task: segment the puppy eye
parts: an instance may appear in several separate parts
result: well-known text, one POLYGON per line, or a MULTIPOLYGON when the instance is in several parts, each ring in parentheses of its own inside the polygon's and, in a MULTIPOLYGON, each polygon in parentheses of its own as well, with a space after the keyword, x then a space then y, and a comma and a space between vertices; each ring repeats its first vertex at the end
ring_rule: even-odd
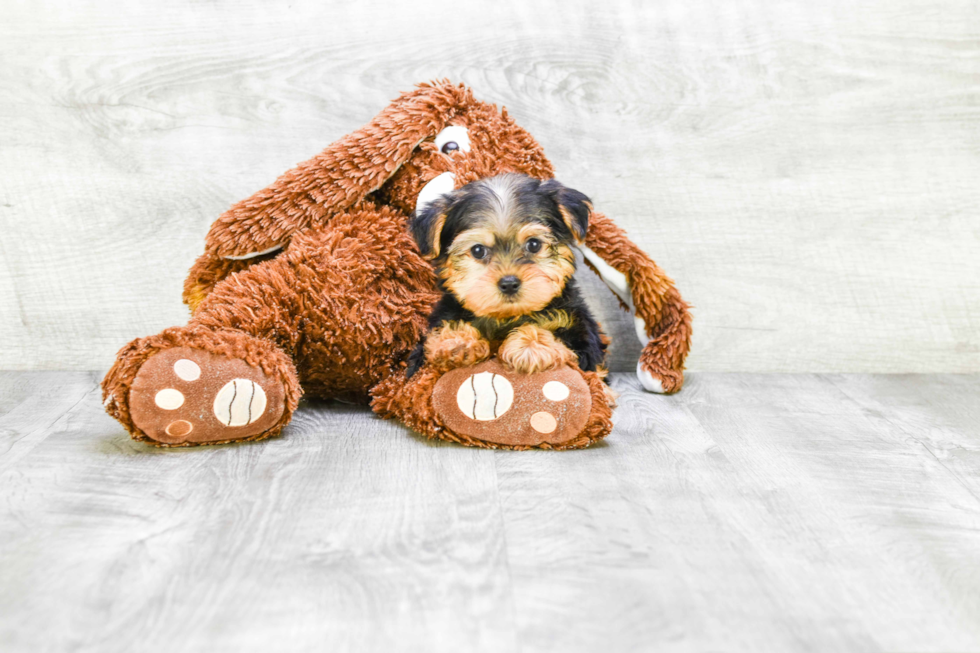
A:
POLYGON ((484 245, 477 244, 470 249, 471 253, 476 259, 481 260, 485 258, 488 254, 488 250, 484 245))
POLYGON ((435 140, 435 145, 438 150, 445 154, 450 154, 454 152, 459 152, 468 153, 471 148, 469 136, 468 132, 466 128, 458 125, 449 125, 436 135, 435 140))
POLYGON ((528 252, 533 254, 538 253, 541 249, 543 244, 540 240, 535 238, 530 238, 525 244, 525 248, 528 252))

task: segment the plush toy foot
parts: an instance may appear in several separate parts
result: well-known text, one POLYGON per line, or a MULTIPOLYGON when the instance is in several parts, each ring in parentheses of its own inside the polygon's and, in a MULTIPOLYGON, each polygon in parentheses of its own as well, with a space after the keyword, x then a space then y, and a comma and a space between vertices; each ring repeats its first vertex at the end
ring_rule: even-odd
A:
POLYGON ((456 434, 502 445, 520 446, 561 445, 575 438, 583 429, 591 412, 592 400, 589 386, 578 372, 569 367, 562 367, 549 372, 533 374, 520 374, 512 372, 495 359, 476 366, 452 370, 440 378, 433 391, 433 405, 442 423, 456 434))
POLYGON ((153 355, 143 364, 133 381, 130 392, 130 408, 132 420, 138 429, 152 439, 165 444, 214 443, 246 439, 259 435, 276 425, 283 414, 285 395, 283 386, 243 360, 215 355, 203 350, 179 347, 153 355))
POLYGON ((152 336, 135 340, 122 349, 102 383, 106 410, 128 430, 134 438, 160 446, 188 446, 263 439, 278 434, 289 420, 302 394, 292 360, 273 343, 233 330, 215 330, 203 328, 177 327, 152 336))
POLYGON ((396 417, 423 434, 472 446, 515 449, 541 448, 550 449, 569 449, 587 447, 611 431, 611 409, 600 374, 584 373, 571 365, 533 374, 518 374, 494 358, 474 366, 454 369, 443 374, 430 366, 424 367, 407 382, 395 375, 373 390, 373 408, 384 417, 396 417))

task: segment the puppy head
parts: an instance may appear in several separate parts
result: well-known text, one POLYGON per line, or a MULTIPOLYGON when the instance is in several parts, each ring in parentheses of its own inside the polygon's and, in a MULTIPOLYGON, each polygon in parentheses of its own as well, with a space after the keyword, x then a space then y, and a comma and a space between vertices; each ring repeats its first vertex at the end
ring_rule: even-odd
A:
POLYGON ((433 262, 446 290, 452 293, 464 307, 478 316, 504 319, 539 311, 561 293, 575 269, 573 245, 584 241, 592 206, 586 196, 553 180, 541 181, 524 175, 506 174, 473 182, 435 200, 413 218, 412 231, 422 253, 433 262))

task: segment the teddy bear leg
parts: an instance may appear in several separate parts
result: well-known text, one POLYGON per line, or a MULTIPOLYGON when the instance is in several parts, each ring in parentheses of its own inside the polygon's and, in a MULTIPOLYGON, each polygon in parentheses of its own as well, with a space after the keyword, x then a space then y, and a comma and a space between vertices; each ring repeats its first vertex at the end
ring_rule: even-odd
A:
POLYGON ((372 407, 381 417, 398 419, 414 430, 427 436, 477 447, 511 449, 573 449, 584 448, 605 437, 611 430, 612 405, 600 372, 582 372, 576 367, 565 365, 532 374, 519 374, 494 357, 474 366, 458 368, 446 372, 427 364, 408 380, 401 374, 394 374, 372 390, 372 407))
POLYGON ((103 381, 103 392, 106 409, 137 439, 161 446, 187 446, 262 439, 278 434, 289 420, 302 394, 293 362, 275 343, 234 329, 214 329, 192 324, 186 327, 171 328, 157 335, 135 340, 121 350, 115 363, 103 381))

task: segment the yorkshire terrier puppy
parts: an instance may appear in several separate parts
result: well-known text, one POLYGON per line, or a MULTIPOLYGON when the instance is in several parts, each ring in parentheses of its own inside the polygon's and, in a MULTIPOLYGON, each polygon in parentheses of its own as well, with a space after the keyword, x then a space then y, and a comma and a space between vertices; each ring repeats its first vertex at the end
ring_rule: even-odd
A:
POLYGON ((411 229, 423 255, 434 263, 444 293, 429 318, 429 331, 409 357, 407 374, 410 378, 426 361, 444 370, 476 364, 495 352, 501 363, 518 373, 532 374, 574 361, 584 371, 595 371, 604 361, 606 345, 603 333, 582 298, 572 276, 575 269, 573 245, 584 240, 592 207, 588 197, 553 180, 541 181, 524 175, 507 174, 473 182, 428 204, 413 217, 411 229))

